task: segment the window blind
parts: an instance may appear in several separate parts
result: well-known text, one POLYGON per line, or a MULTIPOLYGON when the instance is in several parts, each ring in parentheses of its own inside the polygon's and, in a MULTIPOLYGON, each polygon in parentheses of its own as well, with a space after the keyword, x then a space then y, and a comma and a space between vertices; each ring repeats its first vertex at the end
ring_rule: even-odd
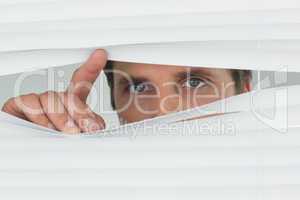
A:
MULTIPOLYGON (((137 123, 129 124, 93 135, 70 136, 43 128, 0 112, 0 199, 7 199, 111 199, 231 199, 262 199, 266 200, 297 199, 300 195, 299 152, 299 86, 290 86, 251 92, 223 100, 201 107, 137 123), (274 109, 270 101, 275 99, 276 114, 273 120, 260 115, 258 111, 268 111, 274 109), (215 111, 224 102, 228 107, 227 112, 217 116, 205 117, 215 111), (224 132, 219 125, 220 120, 227 125, 234 124, 234 132, 224 132), (154 128, 164 124, 174 124, 172 131, 154 128), (201 127, 208 124, 217 128, 210 131, 203 131, 201 127), (203 119, 190 119, 204 115, 203 119), (145 130, 145 125, 154 129, 145 130)), ((0 0, 0 75, 5 75, 78 63, 82 63, 94 49, 103 48, 108 51, 110 60, 201 67, 210 67, 242 69, 299 72, 300 28, 300 3, 296 0, 237 0, 219 1, 215 0, 157 1, 128 0, 124 1, 109 0, 0 0)))

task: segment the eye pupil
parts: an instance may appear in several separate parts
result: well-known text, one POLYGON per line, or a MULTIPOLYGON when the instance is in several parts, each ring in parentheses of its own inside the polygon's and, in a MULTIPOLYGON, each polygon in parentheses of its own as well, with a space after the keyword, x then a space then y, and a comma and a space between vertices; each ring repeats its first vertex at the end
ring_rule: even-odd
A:
POLYGON ((189 82, 190 87, 195 87, 200 86, 198 85, 202 82, 198 79, 192 78, 194 79, 190 79, 189 82))
POLYGON ((139 84, 134 86, 136 88, 134 88, 136 92, 143 92, 145 89, 145 85, 143 84, 139 84))
POLYGON ((130 92, 135 93, 141 93, 145 91, 146 89, 147 91, 147 86, 145 84, 141 83, 135 83, 137 84, 133 84, 128 88, 130 88, 130 92))

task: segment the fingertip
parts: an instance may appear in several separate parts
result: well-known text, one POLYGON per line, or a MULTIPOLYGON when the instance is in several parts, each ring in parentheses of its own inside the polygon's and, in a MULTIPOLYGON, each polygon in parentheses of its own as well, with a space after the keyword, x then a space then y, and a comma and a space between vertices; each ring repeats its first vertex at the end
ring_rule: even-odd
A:
POLYGON ((106 62, 108 55, 108 53, 103 49, 97 49, 91 54, 90 58, 92 59, 99 60, 103 61, 104 59, 106 62))
POLYGON ((102 124, 97 123, 93 123, 89 125, 88 129, 88 133, 95 133, 104 129, 102 125, 102 124))
POLYGON ((47 124, 45 127, 53 130, 57 130, 55 126, 50 122, 48 123, 47 124))
POLYGON ((104 129, 106 127, 104 127, 102 122, 100 122, 96 119, 92 118, 86 118, 79 120, 79 126, 82 131, 82 132, 87 133, 93 133, 104 129))
POLYGON ((69 120, 66 124, 64 128, 61 130, 63 133, 70 134, 77 134, 81 133, 81 132, 80 128, 76 126, 74 122, 71 120, 69 120))
POLYGON ((94 113, 95 118, 100 127, 101 131, 102 130, 106 128, 106 124, 104 119, 100 116, 98 114, 94 113))
POLYGON ((66 134, 80 134, 81 132, 81 130, 79 128, 75 127, 67 127, 62 130, 61 131, 66 134))
MULTIPOLYGON (((99 72, 101 72, 104 67, 105 67, 107 60, 107 54, 105 50, 101 49, 97 49, 92 53, 88 59, 79 69, 75 75, 81 74, 82 72, 86 70, 86 72, 92 74, 93 79, 98 76, 99 72)), ((76 75, 75 77, 77 77, 76 75)))

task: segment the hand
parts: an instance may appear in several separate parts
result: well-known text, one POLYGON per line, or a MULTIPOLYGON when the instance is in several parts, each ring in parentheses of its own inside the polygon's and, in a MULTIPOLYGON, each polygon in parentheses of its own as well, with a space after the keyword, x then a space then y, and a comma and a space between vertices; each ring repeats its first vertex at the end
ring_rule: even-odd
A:
POLYGON ((24 95, 8 100, 3 106, 2 111, 23 119, 45 127, 52 128, 52 129, 72 134, 84 132, 92 132, 106 128, 105 127, 105 122, 101 117, 92 111, 86 103, 87 98, 91 90, 93 84, 105 66, 107 59, 107 53, 103 50, 96 50, 82 66, 75 71, 72 77, 71 82, 68 88, 65 92, 56 92, 50 91, 40 94, 32 94, 24 95))

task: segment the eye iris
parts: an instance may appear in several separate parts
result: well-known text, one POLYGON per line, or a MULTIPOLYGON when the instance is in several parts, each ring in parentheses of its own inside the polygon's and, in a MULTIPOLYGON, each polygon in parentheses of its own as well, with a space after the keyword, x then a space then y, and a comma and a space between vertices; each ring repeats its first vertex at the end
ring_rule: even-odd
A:
POLYGON ((145 89, 145 85, 143 84, 139 84, 135 86, 135 91, 138 92, 143 92, 145 89))
POLYGON ((190 79, 189 82, 190 87, 196 87, 200 85, 201 84, 201 80, 193 78, 194 79, 190 79))
POLYGON ((133 84, 132 86, 131 84, 130 90, 131 92, 136 93, 142 92, 146 90, 146 86, 143 84, 133 84))

